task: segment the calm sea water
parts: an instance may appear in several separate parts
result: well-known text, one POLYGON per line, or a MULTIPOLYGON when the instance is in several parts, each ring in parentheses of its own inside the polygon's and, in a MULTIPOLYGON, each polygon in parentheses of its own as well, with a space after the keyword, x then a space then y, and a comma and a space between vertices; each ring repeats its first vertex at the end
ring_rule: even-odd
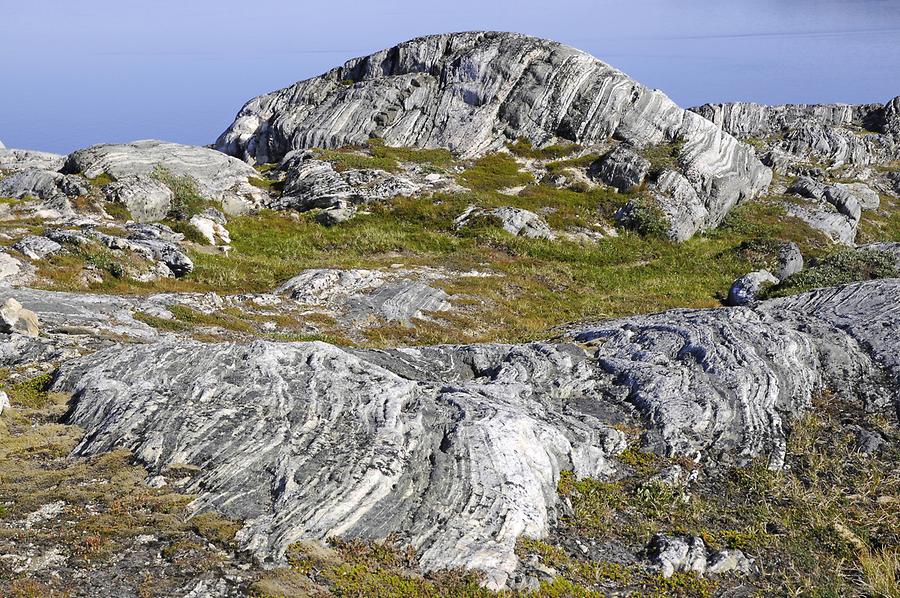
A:
POLYGON ((795 102, 883 102, 900 93, 900 0, 606 0, 507 1, 459 0, 434 4, 410 0, 308 2, 304 1, 163 0, 151 3, 92 0, 74 3, 61 0, 0 1, 0 39, 5 50, 0 70, 0 138, 6 145, 62 152, 100 142, 118 142, 150 137, 197 144, 210 143, 227 126, 243 102, 256 95, 320 73, 352 56, 362 55, 415 36, 435 32, 480 29, 512 30, 555 39, 586 50, 650 86, 663 90, 684 107, 711 101, 749 100, 770 103, 795 102))

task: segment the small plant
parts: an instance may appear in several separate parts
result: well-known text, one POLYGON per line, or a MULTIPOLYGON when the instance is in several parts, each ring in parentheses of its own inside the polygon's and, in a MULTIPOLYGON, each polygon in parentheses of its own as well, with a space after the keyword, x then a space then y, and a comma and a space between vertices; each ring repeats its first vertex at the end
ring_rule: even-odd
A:
POLYGON ((667 238, 669 231, 668 217, 654 201, 645 197, 633 199, 617 213, 617 220, 620 226, 645 237, 667 238))
POLYGON ((153 171, 152 176, 166 185, 172 190, 174 197, 167 219, 184 221, 210 207, 214 207, 214 203, 207 200, 200 195, 196 183, 192 178, 187 176, 177 177, 162 167, 158 167, 153 171))
POLYGON ((827 257, 817 264, 793 275, 786 280, 768 290, 765 295, 769 297, 779 297, 796 294, 815 288, 834 286, 854 282, 899 276, 897 259, 892 253, 883 251, 846 249, 837 252, 827 257))

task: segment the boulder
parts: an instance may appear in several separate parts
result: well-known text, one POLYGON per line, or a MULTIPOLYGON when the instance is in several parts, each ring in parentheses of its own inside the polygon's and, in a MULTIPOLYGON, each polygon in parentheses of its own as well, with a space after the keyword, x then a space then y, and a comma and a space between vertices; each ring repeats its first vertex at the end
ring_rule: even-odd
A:
POLYGON ((322 75, 248 101, 214 146, 225 153, 258 163, 277 161, 296 148, 331 147, 366 144, 373 137, 382 138, 387 146, 446 148, 467 158, 504 149, 508 143, 524 138, 537 148, 558 141, 570 141, 586 146, 605 144, 611 137, 639 148, 682 140, 678 157, 679 168, 708 209, 703 226, 716 226, 739 200, 759 195, 771 182, 771 172, 755 157, 755 152, 699 115, 684 111, 661 92, 644 87, 616 69, 583 52, 555 42, 513 33, 471 32, 421 37, 349 62, 322 75))
POLYGON ((137 222, 154 222, 164 219, 171 209, 174 198, 174 193, 167 185, 157 179, 147 175, 138 175, 114 182, 103 187, 103 191, 108 201, 116 202, 124 205, 137 222))
POLYGON ((29 282, 33 276, 35 269, 31 266, 19 260, 7 253, 0 251, 0 286, 4 286, 14 284, 25 284, 29 282))
POLYGON ((715 553, 709 557, 706 569, 706 574, 718 575, 727 573, 736 574, 750 574, 753 570, 753 559, 748 558, 741 550, 735 549, 725 549, 715 553))
POLYGON ((652 537, 647 549, 648 555, 652 563, 659 568, 664 578, 669 578, 676 572, 692 572, 702 575, 707 569, 707 547, 701 538, 689 536, 671 536, 658 534, 652 537))
POLYGON ((668 237, 676 241, 684 241, 688 239, 698 230, 702 228, 704 224, 709 218, 709 213, 700 197, 684 176, 676 171, 668 170, 661 174, 650 190, 655 203, 666 216, 668 223, 668 237))
POLYGON ((0 390, 0 416, 2 416, 5 411, 10 407, 10 403, 8 395, 4 392, 0 390))
POLYGON ((106 174, 119 181, 162 174, 177 178, 188 178, 195 184, 199 194, 207 200, 221 202, 224 210, 230 213, 242 213, 261 204, 267 198, 263 191, 249 183, 249 179, 258 176, 257 172, 246 163, 205 147, 191 146, 152 140, 144 140, 126 144, 97 145, 74 152, 68 156, 63 171, 72 174, 79 173, 91 178, 106 174))
POLYGON ((332 226, 346 222, 353 218, 356 215, 357 209, 351 206, 339 206, 341 205, 324 210, 316 215, 316 220, 320 223, 326 226, 332 226))
POLYGON ((402 195, 409 196, 420 192, 424 186, 413 182, 409 177, 375 169, 354 169, 338 172, 331 163, 310 158, 307 154, 304 158, 291 160, 288 167, 284 190, 281 197, 272 201, 271 205, 277 209, 293 209, 304 211, 316 208, 333 208, 349 205, 355 205, 389 199, 402 195))
POLYGON ((217 210, 210 208, 199 214, 191 217, 189 223, 199 230, 206 239, 210 245, 229 245, 231 242, 230 234, 225 225, 227 221, 224 215, 217 210))
POLYGON ((828 186, 821 182, 810 177, 800 177, 793 182, 787 189, 787 193, 798 195, 802 197, 810 199, 823 200, 825 195, 825 191, 828 186))
POLYGON ((50 171, 56 171, 60 170, 65 162, 66 157, 58 154, 28 150, 14 149, 4 149, 0 148, 0 171, 10 171, 14 172, 29 169, 34 169, 50 171))
POLYGON ((32 337, 38 337, 40 331, 38 318, 35 313, 25 308, 14 298, 8 298, 0 307, 0 333, 13 334, 20 334, 32 337))
POLYGON ((880 205, 880 198, 879 194, 864 183, 838 183, 833 186, 850 194, 856 201, 862 210, 871 210, 878 209, 880 205))
POLYGON ((750 304, 755 301, 758 294, 768 286, 774 285, 778 283, 779 279, 774 276, 767 270, 759 270, 761 271, 752 272, 736 280, 730 288, 727 300, 727 304, 731 306, 744 306, 750 304))
POLYGON ((551 240, 555 238, 555 234, 543 220, 536 214, 527 210, 513 207, 503 207, 484 210, 471 206, 455 220, 456 228, 463 228, 474 218, 480 216, 490 216, 498 219, 502 228, 514 236, 523 236, 529 238, 537 238, 551 240))
POLYGON ((839 212, 858 224, 861 217, 861 208, 857 200, 855 195, 845 188, 836 186, 830 186, 825 189, 824 195, 824 199, 834 206, 839 212))
POLYGON ((623 145, 619 145, 612 151, 592 164, 589 169, 589 175, 607 185, 614 187, 621 192, 628 192, 641 185, 649 172, 651 166, 651 162, 623 145))
POLYGON ((64 213, 73 213, 68 199, 89 194, 91 190, 86 180, 76 176, 70 176, 50 171, 29 168, 17 171, 11 175, 0 180, 0 197, 8 197, 20 199, 31 197, 42 200, 45 208, 54 210, 64 213))
POLYGON ((46 237, 32 235, 23 238, 13 245, 13 248, 32 260, 39 260, 62 250, 62 246, 58 243, 46 237))
POLYGON ((779 250, 778 265, 776 276, 779 281, 782 281, 802 270, 804 266, 804 259, 799 247, 796 243, 790 242, 782 245, 779 250))
POLYGON ((311 269, 301 273, 282 284, 275 292, 287 296, 304 305, 321 307, 333 312, 343 321, 357 325, 365 325, 369 320, 376 319, 409 324, 413 318, 424 318, 427 312, 447 311, 451 306, 447 293, 428 284, 427 278, 414 271, 399 271, 319 269, 311 269))

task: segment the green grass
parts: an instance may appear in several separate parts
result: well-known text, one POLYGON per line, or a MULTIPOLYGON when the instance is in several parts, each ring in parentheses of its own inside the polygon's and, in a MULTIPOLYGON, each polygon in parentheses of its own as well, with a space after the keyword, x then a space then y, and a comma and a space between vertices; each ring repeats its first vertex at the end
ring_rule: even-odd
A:
POLYGON ((518 162, 511 155, 503 154, 490 154, 481 158, 470 168, 463 173, 460 177, 462 184, 475 191, 494 191, 501 189, 527 185, 534 182, 533 176, 520 170, 518 162))
POLYGON ((675 140, 646 148, 641 152, 645 158, 651 162, 650 176, 657 176, 665 170, 678 169, 679 156, 684 144, 684 140, 675 140))
POLYGON ((525 158, 545 160, 559 160, 580 151, 582 147, 573 143, 566 143, 550 145, 540 148, 534 148, 531 142, 525 138, 521 138, 506 147, 516 156, 525 158))
POLYGON ((549 173, 554 174, 560 173, 569 168, 585 168, 589 166, 594 162, 600 158, 600 155, 595 153, 575 158, 555 161, 548 163, 545 167, 549 173))
MULTIPOLYGON (((788 430, 787 468, 774 472, 759 463, 723 470, 692 485, 689 492, 649 480, 654 473, 674 463, 688 469, 696 467, 689 461, 635 453, 620 455, 620 461, 631 466, 631 473, 616 481, 578 480, 572 473, 562 473, 558 490, 572 508, 549 541, 523 540, 518 551, 524 558, 533 553, 562 573, 563 581, 593 591, 638 584, 645 591, 704 596, 715 588, 696 584, 699 579, 673 579, 664 586, 653 580, 638 581, 643 573, 616 563, 584 559, 580 554, 553 543, 552 538, 578 538, 584 544, 614 541, 636 553, 656 533, 699 535, 712 549, 737 548, 756 558, 763 574, 743 581, 753 595, 868 595, 872 588, 897 588, 900 576, 900 512, 894 499, 900 491, 900 474, 895 467, 898 451, 896 417, 887 412, 866 414, 827 391, 816 399, 813 411, 793 423, 788 430), (849 414, 867 428, 879 430, 890 443, 879 455, 867 455, 856 452, 853 434, 844 426, 849 414)), ((726 577, 715 579, 724 591, 735 579, 726 577)))
POLYGON ((107 173, 104 172, 99 175, 95 177, 86 179, 94 186, 100 187, 116 182, 116 178, 107 173))
POLYGON ((215 202, 210 201, 201 196, 197 188, 196 182, 190 177, 186 176, 180 177, 175 176, 163 168, 157 167, 151 175, 166 185, 172 190, 174 196, 170 210, 167 218, 173 220, 184 221, 210 207, 216 207, 215 202))
POLYGON ((765 297, 780 297, 797 294, 816 288, 829 287, 861 281, 900 276, 896 264, 896 257, 890 252, 867 250, 844 249, 831 254, 819 262, 793 275, 781 283, 766 290, 765 297))

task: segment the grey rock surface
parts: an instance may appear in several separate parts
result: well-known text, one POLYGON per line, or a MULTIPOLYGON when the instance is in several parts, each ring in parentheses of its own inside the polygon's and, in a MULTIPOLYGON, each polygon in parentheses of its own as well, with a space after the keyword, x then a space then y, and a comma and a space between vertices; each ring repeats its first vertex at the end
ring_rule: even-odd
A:
POLYGON ((249 183, 249 178, 258 176, 256 171, 245 163, 208 148, 184 145, 154 140, 142 140, 131 143, 99 145, 77 151, 69 155, 63 170, 69 173, 80 173, 92 179, 104 173, 119 181, 141 176, 147 177, 161 169, 176 177, 188 177, 195 182, 199 193, 206 199, 221 202, 226 212, 241 213, 261 204, 265 198, 263 191, 249 183))
POLYGON ((35 271, 34 267, 14 257, 8 253, 0 251, 0 287, 9 285, 26 284, 31 281, 35 271))
POLYGON ((779 250, 778 265, 776 273, 776 277, 780 282, 802 270, 804 266, 804 258, 798 245, 794 242, 785 243, 779 250))
POLYGON ((651 162, 623 145, 619 145, 614 150, 591 165, 589 173, 592 177, 598 179, 605 184, 616 188, 621 192, 628 192, 642 184, 650 170, 651 162))
POLYGON ((62 155, 46 152, 17 149, 6 149, 0 148, 0 171, 16 171, 28 169, 34 169, 54 171, 60 170, 65 162, 66 157, 62 155))
POLYGON ((315 208, 335 208, 347 205, 357 205, 379 200, 384 200, 399 196, 410 196, 430 189, 426 181, 415 181, 407 175, 398 175, 375 169, 352 169, 338 172, 331 163, 306 157, 302 159, 294 159, 289 161, 283 194, 280 198, 272 200, 271 205, 277 209, 295 209, 303 211, 315 208))
POLYGON ((862 197, 864 201, 870 201, 866 194, 855 187, 843 184, 830 185, 810 177, 800 177, 788 187, 787 192, 809 199, 808 203, 784 202, 785 207, 788 213, 803 220, 812 227, 821 231, 834 242, 849 245, 854 244, 862 211, 858 198, 862 197))
POLYGON ((701 575, 707 570, 707 552, 706 545, 700 537, 676 536, 670 536, 658 534, 651 539, 647 549, 651 562, 660 568, 663 577, 669 578, 676 572, 693 572, 701 575))
POLYGON ((557 236, 541 217, 528 210, 508 206, 489 209, 481 209, 471 206, 454 220, 457 228, 462 228, 468 225, 472 219, 481 216, 488 216, 498 219, 502 228, 514 236, 523 236, 529 238, 536 238, 552 240, 557 236))
POLYGON ((276 562, 291 542, 337 535, 375 539, 396 533, 416 547, 424 569, 464 566, 486 571, 490 587, 504 586, 517 565, 514 547, 518 536, 545 536, 558 511, 556 487, 562 469, 602 479, 614 475, 626 438, 611 425, 624 420, 642 422, 649 448, 711 464, 744 463, 762 456, 775 468, 784 463, 786 421, 811 408, 813 396, 825 386, 865 408, 896 408, 900 358, 896 348, 898 278, 811 292, 746 308, 675 311, 587 325, 569 335, 576 342, 428 347, 388 350, 347 350, 320 343, 201 344, 182 340, 113 347, 64 365, 53 388, 74 394, 68 421, 88 430, 75 454, 88 455, 127 446, 157 475, 176 463, 200 468, 187 490, 197 494, 193 510, 216 509, 246 522, 238 537, 242 546, 276 562))
POLYGON ((655 203, 668 218, 669 226, 668 236, 672 239, 678 241, 684 241, 690 238, 696 230, 702 228, 708 213, 703 201, 686 177, 676 171, 668 170, 661 174, 658 179, 650 188, 650 193, 655 198, 655 203))
POLYGON ((315 217, 317 221, 326 226, 332 226, 344 223, 352 219, 356 215, 357 209, 351 206, 344 206, 338 205, 324 210, 315 217))
POLYGON ((767 270, 762 270, 749 273, 738 279, 731 285, 727 299, 727 304, 731 306, 742 306, 747 305, 756 300, 758 294, 767 286, 773 285, 778 283, 780 280, 767 270))
POLYGON ((761 140, 774 149, 794 158, 807 161, 826 161, 837 165, 850 164, 862 165, 887 163, 900 157, 900 136, 897 131, 896 108, 898 102, 896 98, 884 105, 876 104, 855 105, 837 104, 809 105, 805 104, 768 106, 750 103, 709 104, 691 109, 738 138, 761 140))
POLYGON ((407 323, 413 318, 423 318, 427 312, 445 311, 450 308, 449 297, 444 291, 428 284, 428 277, 415 272, 389 272, 374 270, 311 269, 300 273, 283 284, 275 291, 305 305, 324 307, 335 313, 342 320, 359 325, 374 318, 397 322, 407 323))
POLYGON ((702 199, 705 226, 716 226, 738 201, 757 195, 767 187, 772 176, 750 149, 697 114, 682 110, 661 92, 647 89, 619 71, 581 51, 550 41, 512 33, 474 32, 420 37, 363 58, 355 59, 323 75, 250 100, 215 144, 220 151, 258 163, 277 161, 295 149, 365 144, 373 136, 381 137, 388 146, 443 147, 468 157, 499 149, 522 137, 538 148, 561 139, 589 145, 606 143, 611 137, 640 148, 683 139, 678 159, 682 172, 702 199))
POLYGON ((174 194, 170 188, 159 180, 147 175, 138 175, 114 182, 102 188, 107 200, 123 204, 137 222, 154 222, 164 219, 170 210, 174 199, 174 194))
POLYGON ((17 171, 11 175, 0 180, 0 197, 9 197, 19 199, 30 197, 42 200, 44 208, 54 210, 62 214, 73 214, 72 208, 67 199, 90 194, 90 185, 81 177, 66 175, 51 171, 30 168, 17 171))
POLYGON ((13 245, 13 248, 32 260, 39 260, 58 252, 63 248, 60 244, 46 237, 31 235, 21 239, 13 245))
POLYGON ((37 315, 33 312, 25 308, 14 298, 10 296, 0 307, 0 333, 11 334, 21 334, 32 337, 37 337, 40 332, 40 324, 37 315))

